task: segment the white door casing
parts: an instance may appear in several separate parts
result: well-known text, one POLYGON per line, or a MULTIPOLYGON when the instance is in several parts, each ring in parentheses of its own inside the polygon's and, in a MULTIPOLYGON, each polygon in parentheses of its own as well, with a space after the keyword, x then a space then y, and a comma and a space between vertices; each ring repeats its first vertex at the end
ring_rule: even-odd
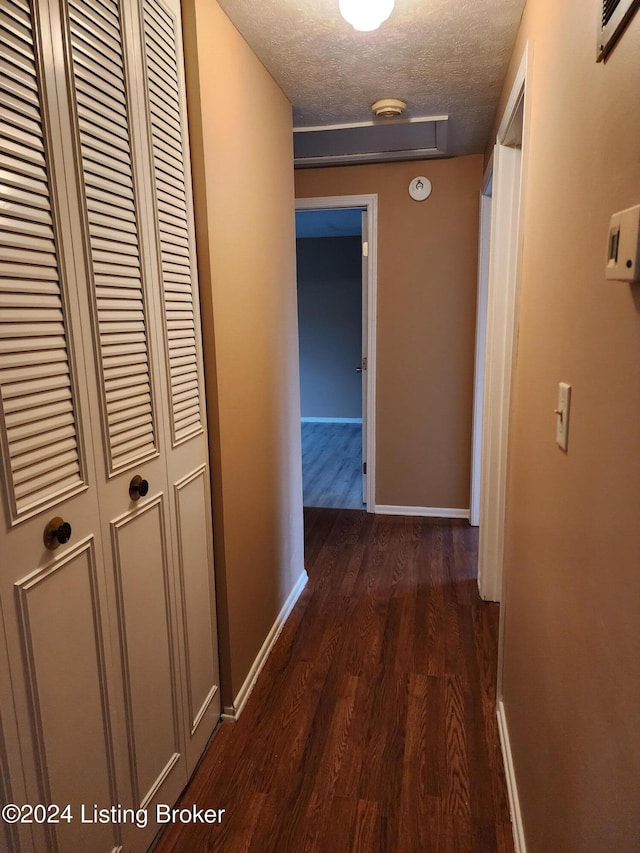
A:
POLYGON ((362 303, 361 322, 361 370, 362 420, 362 495, 363 505, 367 505, 368 482, 367 459, 368 455, 367 438, 367 418, 368 356, 368 299, 369 293, 368 280, 369 264, 368 260, 369 250, 369 233, 367 217, 367 210, 362 210, 361 215, 362 267, 361 280, 361 299, 362 303))
POLYGON ((366 461, 366 474, 364 490, 364 498, 368 512, 375 512, 376 432, 376 340, 377 318, 377 246, 378 198, 376 194, 369 195, 337 196, 295 199, 296 210, 349 209, 363 209, 363 228, 366 219, 367 255, 363 254, 363 358, 366 358, 366 368, 363 372, 363 465, 366 461))

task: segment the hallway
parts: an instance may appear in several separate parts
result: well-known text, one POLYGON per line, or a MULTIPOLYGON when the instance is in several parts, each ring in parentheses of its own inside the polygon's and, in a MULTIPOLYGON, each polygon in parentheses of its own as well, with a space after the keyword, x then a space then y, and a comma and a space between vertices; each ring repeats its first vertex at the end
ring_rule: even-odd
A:
POLYGON ((371 515, 352 510, 310 509, 305 511, 306 559, 309 581, 256 685, 239 722, 222 724, 180 804, 227 810, 220 825, 170 826, 156 847, 157 853, 200 851, 296 853, 300 851, 374 853, 378 851, 428 853, 512 853, 513 845, 495 711, 498 608, 479 600, 475 577, 477 531, 462 522, 371 515))

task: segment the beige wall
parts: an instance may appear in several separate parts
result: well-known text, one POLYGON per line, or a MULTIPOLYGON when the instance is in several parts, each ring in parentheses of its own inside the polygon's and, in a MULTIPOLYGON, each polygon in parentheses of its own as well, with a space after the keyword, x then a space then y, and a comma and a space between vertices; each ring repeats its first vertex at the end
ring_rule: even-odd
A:
POLYGON ((214 0, 184 0, 185 38, 189 115, 191 136, 212 467, 216 572, 218 589, 223 702, 228 706, 237 694, 259 650, 303 568, 301 470, 295 264, 295 239, 291 109, 288 101, 214 0))
POLYGON ((531 107, 519 336, 512 416, 507 520, 504 661, 504 698, 529 853, 631 853, 640 847, 640 286, 605 281, 604 270, 609 216, 640 201, 640 14, 636 17, 606 64, 595 64, 597 2, 529 0, 502 101, 503 106, 526 39, 531 40, 533 56, 528 91, 531 107), (573 386, 568 454, 554 444, 554 409, 560 380, 573 386))
POLYGON ((445 160, 300 170, 296 171, 296 197, 305 197, 378 193, 379 203, 378 274, 376 503, 386 505, 457 508, 469 508, 470 464, 478 236, 479 191, 482 171, 481 155, 445 160), (431 178, 433 194, 425 203, 415 203, 407 193, 410 180, 421 173, 431 178))

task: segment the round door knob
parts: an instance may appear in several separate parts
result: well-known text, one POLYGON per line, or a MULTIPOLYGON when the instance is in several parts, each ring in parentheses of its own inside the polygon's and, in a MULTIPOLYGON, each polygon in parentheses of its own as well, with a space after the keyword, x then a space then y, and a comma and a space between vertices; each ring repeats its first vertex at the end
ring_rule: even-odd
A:
POLYGON ((72 529, 70 524, 59 517, 55 517, 49 521, 45 528, 43 539, 46 548, 50 550, 55 550, 60 544, 65 544, 70 540, 72 533, 72 529))
POLYGON ((139 475, 135 475, 130 482, 129 491, 130 498, 132 501, 136 501, 140 499, 140 497, 145 497, 149 491, 149 483, 139 475))

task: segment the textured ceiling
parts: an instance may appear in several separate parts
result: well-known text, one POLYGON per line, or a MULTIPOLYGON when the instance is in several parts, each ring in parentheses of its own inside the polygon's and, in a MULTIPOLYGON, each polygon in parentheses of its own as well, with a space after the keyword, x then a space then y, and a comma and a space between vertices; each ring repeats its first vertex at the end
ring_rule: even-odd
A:
POLYGON ((369 33, 356 32, 338 13, 338 0, 219 0, 219 3, 292 102, 295 127, 371 121, 370 105, 380 97, 399 97, 408 103, 407 117, 449 115, 448 154, 481 153, 485 147, 525 0, 396 0, 396 9, 379 30, 369 33))

